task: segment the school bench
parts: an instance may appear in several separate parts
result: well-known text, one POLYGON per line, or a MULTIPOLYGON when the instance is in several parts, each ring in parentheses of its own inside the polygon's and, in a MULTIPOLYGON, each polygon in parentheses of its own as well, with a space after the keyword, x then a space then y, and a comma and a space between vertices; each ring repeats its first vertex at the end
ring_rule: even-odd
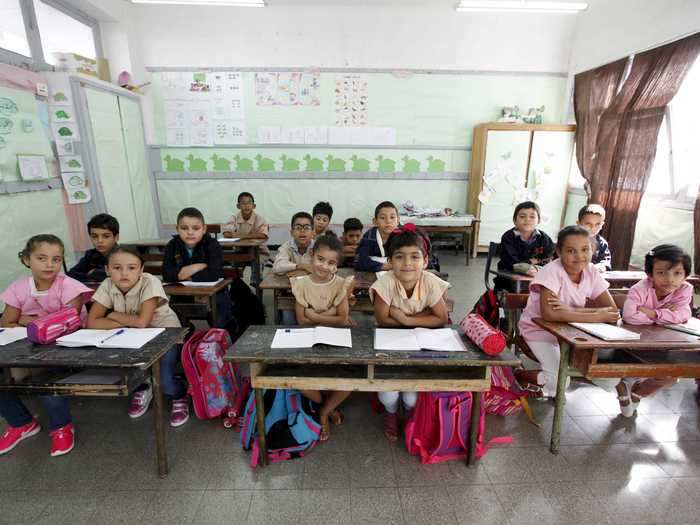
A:
MULTIPOLYGON (((474 393, 472 408, 467 464, 472 465, 475 459, 475 450, 482 393, 491 389, 491 366, 520 366, 520 361, 507 350, 496 356, 489 356, 482 352, 463 335, 462 339, 467 350, 463 352, 397 351, 385 352, 374 350, 374 328, 352 328, 352 349, 318 344, 311 348, 287 349, 270 349, 277 326, 254 325, 248 328, 236 344, 229 348, 224 360, 248 363, 250 367, 251 385, 255 389, 258 431, 260 447, 260 464, 265 466, 267 459, 264 423, 263 389, 291 389, 369 391, 469 391, 474 393)), ((462 329, 455 326, 458 332, 462 334, 462 329)))
MULTIPOLYGON (((163 332, 139 349, 104 349, 93 347, 69 348, 56 345, 36 345, 26 339, 15 342, 0 348, 0 367, 6 372, 0 382, 0 390, 14 392, 20 395, 49 395, 103 397, 127 397, 149 376, 152 382, 157 462, 159 476, 164 479, 168 474, 168 467, 163 410, 163 402, 160 381, 160 358, 176 344, 182 343, 187 330, 182 328, 166 328, 163 332), (43 369, 20 380, 11 379, 9 371, 13 368, 43 369), (95 378, 88 381, 70 379, 76 372, 85 370, 94 371, 95 378)), ((123 417, 127 420, 126 412, 123 417)))

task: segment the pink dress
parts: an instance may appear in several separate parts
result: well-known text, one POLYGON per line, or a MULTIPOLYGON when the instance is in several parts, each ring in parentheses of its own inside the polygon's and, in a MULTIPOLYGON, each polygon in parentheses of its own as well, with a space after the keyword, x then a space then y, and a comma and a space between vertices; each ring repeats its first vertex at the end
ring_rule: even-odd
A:
POLYGON ((580 283, 574 283, 564 269, 560 259, 551 262, 537 272, 534 279, 530 285, 530 293, 527 304, 522 314, 518 325, 520 333, 526 340, 547 342, 557 344, 556 338, 548 332, 542 329, 534 323, 533 319, 542 317, 540 306, 542 287, 546 288, 558 296, 561 302, 573 307, 585 307, 588 300, 597 298, 608 289, 609 283, 603 279, 593 264, 589 264, 583 271, 580 283))
MULTIPOLYGON (((58 274, 50 288, 45 291, 37 291, 33 277, 24 277, 13 282, 0 296, 0 301, 9 306, 19 309, 22 315, 35 316, 41 317, 57 311, 79 296, 83 296, 85 301, 89 300, 93 291, 82 283, 63 274, 58 274)), ((81 319, 84 323, 88 314, 84 305, 81 311, 81 319)))
POLYGON ((661 299, 657 298, 652 278, 647 277, 630 288, 623 309, 623 319, 625 323, 640 325, 647 324, 681 324, 687 322, 691 316, 691 310, 690 306, 693 294, 693 286, 686 282, 677 290, 661 299), (652 319, 638 310, 641 306, 656 311, 657 319, 652 319), (664 307, 670 305, 676 306, 673 311, 664 307))

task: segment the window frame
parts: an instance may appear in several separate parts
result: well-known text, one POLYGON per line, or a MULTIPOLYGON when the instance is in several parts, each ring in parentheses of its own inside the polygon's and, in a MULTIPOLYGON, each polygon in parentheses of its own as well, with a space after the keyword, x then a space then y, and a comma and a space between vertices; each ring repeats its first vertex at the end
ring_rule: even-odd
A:
MULTIPOLYGON (((46 61, 43 51, 34 4, 34 0, 18 0, 20 6, 31 56, 27 57, 18 53, 0 47, 0 62, 28 69, 34 71, 53 71, 55 67, 46 61)), ((88 26, 92 31, 95 47, 96 59, 104 58, 100 26, 97 20, 61 0, 37 0, 57 10, 83 24, 88 26)))

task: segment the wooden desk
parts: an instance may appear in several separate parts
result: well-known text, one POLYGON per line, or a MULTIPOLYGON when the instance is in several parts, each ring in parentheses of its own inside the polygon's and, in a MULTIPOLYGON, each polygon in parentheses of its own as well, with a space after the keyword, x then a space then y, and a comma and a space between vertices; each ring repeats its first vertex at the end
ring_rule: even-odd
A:
MULTIPOLYGON (((262 296, 262 291, 260 287, 262 272, 260 261, 260 248, 266 241, 262 239, 245 239, 232 242, 227 241, 223 243, 221 239, 219 241, 224 252, 223 257, 225 263, 234 264, 251 264, 251 284, 256 290, 256 294, 260 299, 262 296)), ((124 242, 123 244, 135 247, 143 254, 148 262, 162 262, 164 251, 170 239, 152 239, 150 240, 142 240, 130 242, 124 242)))
MULTIPOLYGON (((212 317, 212 322, 215 323, 218 316, 218 309, 216 301, 216 296, 219 291, 224 290, 231 284, 232 279, 223 279, 214 286, 199 287, 185 286, 177 283, 164 285, 164 292, 171 297, 208 297, 209 307, 212 317)), ((185 318, 189 317, 188 312, 190 305, 195 311, 197 305, 191 305, 187 303, 179 303, 175 302, 172 306, 182 314, 185 318)))
POLYGON ((476 227, 479 220, 470 215, 464 216, 428 217, 415 217, 401 214, 400 219, 401 224, 410 223, 414 223, 422 230, 429 235, 432 233, 441 234, 441 233, 462 235, 467 267, 470 263, 470 258, 476 256, 475 236, 476 227))
POLYGON ((150 370, 153 388, 155 433, 157 452, 158 473, 163 479, 168 473, 167 454, 163 418, 163 406, 160 382, 160 358, 176 344, 181 343, 187 330, 182 328, 167 328, 162 333, 139 349, 101 349, 93 347, 69 348, 52 345, 35 345, 26 339, 3 346, 0 352, 0 368, 52 368, 44 375, 30 376, 18 382, 6 381, 0 382, 0 390, 12 391, 18 394, 41 395, 88 396, 113 397, 127 396, 139 386, 150 370), (121 377, 116 384, 82 384, 60 383, 58 381, 73 374, 72 369, 96 369, 118 371, 121 377))
MULTIPOLYGON (((647 276, 644 272, 636 271, 615 271, 602 273, 601 276, 614 288, 631 287, 647 276)), ((535 278, 527 275, 510 272, 497 270, 491 270, 490 273, 498 277, 511 280, 514 284, 515 289, 513 293, 529 293, 529 285, 535 278)), ((690 276, 687 281, 694 285, 700 285, 700 276, 690 276)))
POLYGON ((541 319, 534 319, 535 323, 555 336, 559 342, 561 354, 550 447, 551 452, 555 454, 559 452, 561 424, 565 402, 565 390, 568 377, 605 378, 630 377, 700 377, 700 338, 656 325, 643 326, 631 325, 623 325, 626 329, 639 333, 642 338, 632 341, 605 341, 565 323, 548 322, 541 319), (615 349, 614 357, 603 359, 599 358, 599 351, 604 349, 615 349))
MULTIPOLYGON (((374 350, 374 328, 352 328, 353 348, 343 348, 321 345, 304 349, 270 349, 277 326, 250 326, 225 357, 227 361, 246 362, 250 364, 251 383, 256 395, 258 433, 260 437, 260 462, 263 466, 267 460, 264 424, 263 390, 291 388, 318 390, 383 391, 470 391, 475 393, 473 401, 469 444, 468 465, 475 461, 475 450, 482 393, 490 389, 491 366, 518 366, 521 362, 508 350, 496 356, 489 356, 478 350, 466 337, 462 336, 467 352, 383 352, 374 350)), ((455 326, 460 334, 462 329, 455 326)))
POLYGON ((491 274, 501 278, 507 279, 514 283, 514 288, 513 292, 518 294, 523 293, 529 293, 529 285, 534 278, 530 276, 512 272, 497 270, 489 270, 491 274))

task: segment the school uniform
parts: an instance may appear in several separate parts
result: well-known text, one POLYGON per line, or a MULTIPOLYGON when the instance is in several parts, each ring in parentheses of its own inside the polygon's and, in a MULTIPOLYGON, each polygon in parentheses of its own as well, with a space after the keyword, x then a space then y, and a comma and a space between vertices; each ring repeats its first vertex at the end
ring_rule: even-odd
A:
POLYGON ((279 248, 273 264, 273 272, 276 274, 286 274, 297 269, 297 265, 301 263, 311 264, 311 253, 314 243, 313 239, 302 254, 298 246, 294 239, 290 239, 281 245, 279 248))
MULTIPOLYGON (((166 245, 163 262, 163 281, 168 282, 179 282, 178 274, 183 267, 193 264, 202 263, 207 264, 206 268, 192 275, 189 279, 196 282, 213 282, 223 277, 223 251, 218 241, 207 234, 190 250, 177 234, 166 245)), ((236 328, 229 325, 233 320, 231 305, 227 290, 221 290, 216 295, 218 318, 213 320, 213 324, 219 328, 226 328, 235 336, 236 328)))
MULTIPOLYGON (((148 273, 143 273, 135 285, 125 294, 108 278, 97 288, 92 300, 104 306, 107 310, 132 315, 138 315, 144 302, 153 298, 157 298, 157 306, 148 327, 158 328, 181 327, 180 322, 175 312, 170 308, 167 296, 159 279, 148 273)), ((186 386, 176 378, 176 368, 179 360, 180 350, 179 345, 174 345, 161 359, 161 370, 160 379, 163 392, 174 399, 180 399, 186 395, 186 386)))
MULTIPOLYGON (((232 216, 227 223, 221 226, 222 233, 229 232, 234 234, 238 233, 243 235, 254 234, 263 234, 269 237, 269 226, 264 217, 253 211, 251 215, 248 219, 244 219, 241 213, 232 216)), ((265 243, 260 246, 260 253, 266 259, 270 254, 269 249, 265 243)))
POLYGON ((672 293, 660 299, 658 298, 651 278, 647 277, 631 287, 627 295, 623 309, 623 319, 625 323, 637 325, 666 324, 683 324, 691 318, 691 303, 693 295, 693 286, 686 282, 679 288, 672 293), (657 317, 653 320, 640 311, 640 306, 654 311, 657 317), (668 306, 674 306, 672 311, 668 306))
POLYGON ((591 238, 592 244, 592 263, 598 267, 602 266, 607 271, 612 270, 611 254, 608 242, 599 234, 597 234, 591 238))
POLYGON ((377 227, 373 227, 364 233, 357 248, 354 263, 355 270, 374 272, 381 271, 383 264, 387 262, 386 250, 377 227))
POLYGON ((68 272, 68 276, 81 282, 102 282, 107 276, 105 268, 107 263, 105 256, 95 249, 88 249, 83 256, 68 272))
POLYGON ((305 308, 311 308, 317 313, 321 314, 330 310, 331 308, 338 307, 348 295, 348 290, 352 288, 354 276, 344 278, 334 274, 332 278, 328 283, 317 283, 312 280, 310 276, 303 276, 290 279, 292 292, 297 302, 305 308))
POLYGON ((603 279, 592 263, 588 264, 583 271, 580 283, 574 283, 566 272, 559 258, 538 271, 530 285, 530 294, 525 308, 518 324, 519 331, 542 366, 538 383, 542 385, 545 396, 552 397, 556 394, 556 389, 560 357, 560 350, 557 338, 534 323, 534 318, 541 318, 541 293, 543 288, 548 289, 559 298, 562 303, 568 306, 580 308, 585 307, 588 300, 594 300, 606 291, 609 287, 609 283, 603 279))
MULTIPOLYGON (((530 259, 535 259, 537 265, 546 265, 551 259, 555 250, 555 245, 551 238, 544 232, 540 230, 535 230, 528 240, 524 240, 516 228, 512 228, 504 233, 501 238, 500 259, 497 266, 498 270, 502 271, 513 272, 513 265, 519 263, 526 263, 530 264, 530 259)), ((494 289, 511 290, 511 282, 507 279, 497 277, 494 281, 494 289)))
MULTIPOLYGON (((450 284, 429 272, 423 271, 409 298, 404 287, 391 271, 383 275, 373 283, 369 290, 369 297, 373 304, 377 295, 388 305, 398 308, 407 315, 414 315, 434 306, 442 299, 450 284)), ((399 392, 395 391, 379 392, 378 397, 389 413, 396 413, 398 406, 399 392)), ((417 392, 400 392, 404 405, 411 410, 416 404, 417 392)))

